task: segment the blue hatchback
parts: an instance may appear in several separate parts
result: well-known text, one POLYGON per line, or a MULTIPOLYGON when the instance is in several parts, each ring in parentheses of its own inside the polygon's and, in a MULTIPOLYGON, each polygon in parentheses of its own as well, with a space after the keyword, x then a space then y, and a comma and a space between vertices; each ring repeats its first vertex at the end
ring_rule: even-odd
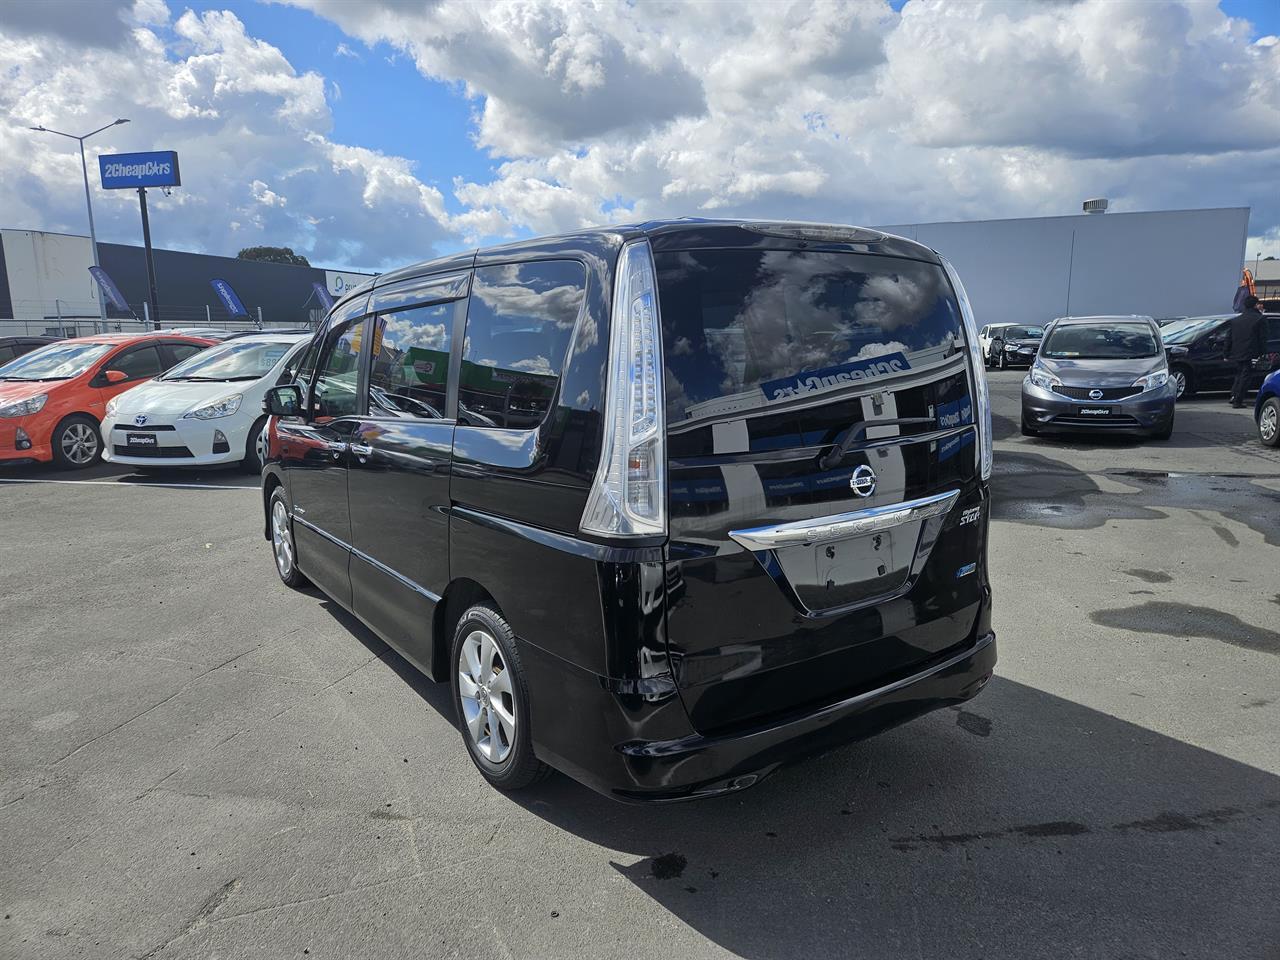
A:
POLYGON ((1255 403, 1255 417, 1261 442, 1265 445, 1273 447, 1280 446, 1280 370, 1275 370, 1267 376, 1259 389, 1255 403))

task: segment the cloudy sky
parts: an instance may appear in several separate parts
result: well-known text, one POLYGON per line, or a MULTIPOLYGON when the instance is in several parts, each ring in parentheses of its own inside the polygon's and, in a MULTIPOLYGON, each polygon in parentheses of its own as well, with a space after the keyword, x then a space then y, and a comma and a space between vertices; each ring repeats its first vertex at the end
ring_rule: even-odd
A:
MULTIPOLYGON (((1276 0, 1080 0, 1076 2, 717 2, 514 0, 500 3, 300 0, 284 3, 166 3, 162 0, 3 0, 0 4, 0 226, 87 233, 78 158, 72 142, 26 129, 34 124, 82 134, 119 116, 132 120, 89 141, 94 153, 177 149, 185 184, 167 199, 152 191, 153 236, 158 246, 228 254, 250 244, 288 245, 325 266, 381 269, 486 241, 656 216, 763 216, 870 224, 1075 213, 1085 197, 1108 196, 1114 211, 1247 205, 1253 208, 1247 254, 1280 255, 1280 7, 1276 0)), ((136 196, 94 189, 100 239, 140 242, 136 196)))

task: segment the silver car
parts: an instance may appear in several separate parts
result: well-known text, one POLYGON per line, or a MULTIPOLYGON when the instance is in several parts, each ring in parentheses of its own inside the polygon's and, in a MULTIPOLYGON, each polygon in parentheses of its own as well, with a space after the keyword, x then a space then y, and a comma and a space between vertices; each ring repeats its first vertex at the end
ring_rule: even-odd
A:
POLYGON ((1153 318, 1142 316, 1063 317, 1052 322, 1046 332, 1036 359, 1023 383, 1021 399, 1021 428, 1024 436, 1035 436, 1041 433, 1095 431, 1142 433, 1155 439, 1169 439, 1173 428, 1176 391, 1170 377, 1159 329, 1153 318))

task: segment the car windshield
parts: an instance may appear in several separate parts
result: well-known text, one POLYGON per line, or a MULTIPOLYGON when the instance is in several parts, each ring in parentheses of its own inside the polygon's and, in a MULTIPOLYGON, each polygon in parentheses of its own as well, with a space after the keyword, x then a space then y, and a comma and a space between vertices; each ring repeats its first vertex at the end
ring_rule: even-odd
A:
POLYGON ((0 380, 63 380, 78 376, 112 349, 113 344, 96 342, 60 342, 37 349, 0 367, 0 380))
POLYGON ((1131 359, 1157 356, 1160 351, 1154 332, 1148 323, 1131 323, 1100 322, 1096 323, 1068 324, 1055 327, 1048 336, 1040 351, 1041 356, 1050 359, 1131 359))
POLYGON ((1005 339, 1040 339, 1043 335, 1043 327, 1037 326, 1014 326, 1003 329, 999 335, 1005 339))
POLYGON ((1193 318, 1183 321, 1179 321, 1162 331, 1162 338, 1165 344, 1184 344, 1192 341, 1223 322, 1224 318, 1220 317, 1210 317, 1206 318, 1193 318))
POLYGON ((161 379, 166 381, 185 380, 216 381, 245 380, 256 380, 268 374, 289 351, 293 345, 289 342, 236 340, 206 349, 169 370, 161 379))

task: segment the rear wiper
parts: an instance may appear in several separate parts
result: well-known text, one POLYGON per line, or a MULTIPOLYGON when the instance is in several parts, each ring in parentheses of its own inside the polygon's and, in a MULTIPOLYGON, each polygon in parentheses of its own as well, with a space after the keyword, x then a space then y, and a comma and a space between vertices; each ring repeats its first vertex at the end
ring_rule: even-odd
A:
POLYGON ((839 444, 819 460, 819 469, 826 470, 839 463, 852 448, 866 433, 869 428, 888 426, 929 425, 936 424, 936 417, 910 417, 865 421, 855 427, 851 427, 839 444))

